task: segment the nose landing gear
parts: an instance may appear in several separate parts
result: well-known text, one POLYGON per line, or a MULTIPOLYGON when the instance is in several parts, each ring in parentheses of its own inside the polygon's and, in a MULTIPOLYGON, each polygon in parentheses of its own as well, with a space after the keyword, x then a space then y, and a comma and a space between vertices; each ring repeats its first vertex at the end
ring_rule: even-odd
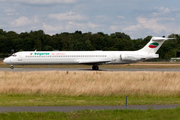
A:
POLYGON ((92 68, 94 70, 99 70, 99 67, 97 65, 93 65, 92 68))
POLYGON ((12 64, 10 68, 13 69, 14 69, 13 65, 12 64))

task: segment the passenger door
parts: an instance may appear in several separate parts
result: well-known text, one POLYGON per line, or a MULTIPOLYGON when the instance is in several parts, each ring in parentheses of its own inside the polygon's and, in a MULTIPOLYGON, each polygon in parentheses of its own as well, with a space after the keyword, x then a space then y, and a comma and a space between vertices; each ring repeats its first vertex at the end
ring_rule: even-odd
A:
POLYGON ((18 56, 18 61, 22 61, 22 54, 20 53, 16 56, 18 56))

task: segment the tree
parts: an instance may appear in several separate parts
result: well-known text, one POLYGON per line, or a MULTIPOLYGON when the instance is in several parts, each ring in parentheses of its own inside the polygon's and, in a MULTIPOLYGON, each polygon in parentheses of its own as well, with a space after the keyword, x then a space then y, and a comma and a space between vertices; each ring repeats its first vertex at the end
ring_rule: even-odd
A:
MULTIPOLYGON (((77 51, 98 50, 109 50, 107 51, 116 50, 136 50, 140 49, 146 45, 152 37, 153 36, 148 36, 145 38, 134 39, 132 40, 129 35, 126 34, 121 32, 116 32, 109 35, 102 32, 100 32, 93 34, 90 32, 86 33, 82 33, 82 32, 77 30, 73 33, 63 32, 65 33, 61 33, 54 35, 50 36, 52 35, 45 34, 43 30, 33 31, 27 32, 23 32, 19 34, 13 31, 12 31, 7 32, 2 30, 4 29, 0 29, 0 53, 11 53, 11 49, 15 49, 15 52, 22 50, 29 51, 37 49, 37 50, 41 50, 50 51, 55 49, 56 50, 63 50, 68 51, 70 50, 77 51)), ((160 50, 159 48, 158 54, 160 54, 160 58, 166 58, 175 57, 178 50, 180 50, 180 35, 178 34, 172 34, 167 37, 175 38, 174 40, 170 40, 165 42, 162 46, 160 50)))
POLYGON ((35 50, 41 51, 41 46, 42 48, 41 41, 42 40, 37 39, 35 42, 34 49, 35 47, 35 50))

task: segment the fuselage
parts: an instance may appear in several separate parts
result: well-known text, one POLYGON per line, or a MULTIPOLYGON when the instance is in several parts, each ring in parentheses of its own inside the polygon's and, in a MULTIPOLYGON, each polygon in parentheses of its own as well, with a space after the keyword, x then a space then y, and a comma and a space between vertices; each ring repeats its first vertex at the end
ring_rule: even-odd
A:
POLYGON ((38 64, 43 65, 50 65, 55 64, 53 65, 64 64, 83 64, 92 65, 111 64, 125 64, 132 63, 144 60, 153 58, 157 58, 159 56, 156 54, 148 54, 143 52, 133 51, 31 51, 27 52, 18 52, 9 57, 4 59, 4 63, 12 65, 34 65, 38 64))

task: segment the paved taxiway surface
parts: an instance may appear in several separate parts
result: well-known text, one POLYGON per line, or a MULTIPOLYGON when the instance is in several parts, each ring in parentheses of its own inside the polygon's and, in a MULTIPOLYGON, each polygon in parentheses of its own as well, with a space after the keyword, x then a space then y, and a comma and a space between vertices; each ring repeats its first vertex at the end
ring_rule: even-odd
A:
MULTIPOLYGON (((0 68, 0 71, 12 71, 19 72, 26 71, 24 72, 37 71, 96 71, 91 69, 92 68, 16 68, 12 69, 8 68, 0 68)), ((171 69, 167 68, 163 69, 153 69, 155 68, 151 69, 153 68, 142 69, 134 68, 135 69, 127 68, 129 69, 114 68, 115 69, 111 68, 102 68, 97 71, 169 71, 174 72, 172 71, 180 72, 180 69, 171 69)))
MULTIPOLYGON (((44 112, 53 111, 58 112, 56 111, 63 112, 80 111, 83 110, 111 110, 122 109, 126 109, 126 106, 36 106, 38 107, 35 106, 31 107, 0 107, 0 113, 9 112, 44 112)), ((170 109, 180 107, 180 105, 131 105, 127 107, 129 108, 127 109, 135 109, 133 110, 137 109, 139 110, 156 109, 170 109)))

